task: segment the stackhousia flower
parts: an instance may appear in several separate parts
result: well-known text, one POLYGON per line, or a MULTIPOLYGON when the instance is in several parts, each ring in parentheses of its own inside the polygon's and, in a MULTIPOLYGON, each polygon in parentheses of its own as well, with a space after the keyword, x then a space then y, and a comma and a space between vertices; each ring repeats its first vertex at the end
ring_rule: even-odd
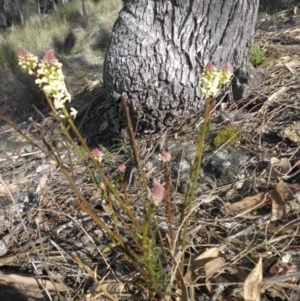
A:
POLYGON ((34 74, 34 70, 37 66, 38 62, 38 58, 21 46, 19 46, 18 57, 18 63, 21 69, 25 71, 31 75, 34 74))
POLYGON ((71 96, 67 89, 65 85, 64 76, 62 72, 62 64, 58 61, 54 55, 53 51, 49 50, 45 55, 41 61, 38 65, 37 73, 39 77, 36 81, 36 84, 43 85, 44 91, 48 96, 53 98, 53 105, 57 110, 62 108, 67 101, 71 102, 71 96))
POLYGON ((200 83, 201 92, 207 96, 207 97, 216 96, 221 86, 224 85, 229 82, 232 75, 230 71, 230 67, 229 63, 226 63, 222 70, 218 71, 214 65, 210 62, 209 61, 207 65, 201 74, 200 83))

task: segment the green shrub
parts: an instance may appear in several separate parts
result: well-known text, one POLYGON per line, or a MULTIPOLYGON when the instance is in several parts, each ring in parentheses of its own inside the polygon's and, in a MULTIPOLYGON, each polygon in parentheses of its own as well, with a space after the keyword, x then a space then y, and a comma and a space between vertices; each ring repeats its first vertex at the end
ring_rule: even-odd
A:
POLYGON ((256 44, 253 44, 251 50, 250 58, 250 62, 252 63, 254 67, 258 66, 264 62, 266 58, 263 55, 259 48, 256 44))

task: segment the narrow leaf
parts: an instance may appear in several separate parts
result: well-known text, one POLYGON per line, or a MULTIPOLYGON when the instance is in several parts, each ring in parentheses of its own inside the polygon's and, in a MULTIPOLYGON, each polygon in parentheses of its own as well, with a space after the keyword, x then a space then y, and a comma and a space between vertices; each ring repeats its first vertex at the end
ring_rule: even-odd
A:
POLYGON ((260 257, 259 261, 255 267, 251 272, 246 279, 244 283, 244 300, 247 301, 260 301, 260 288, 263 276, 262 273, 262 258, 260 257))

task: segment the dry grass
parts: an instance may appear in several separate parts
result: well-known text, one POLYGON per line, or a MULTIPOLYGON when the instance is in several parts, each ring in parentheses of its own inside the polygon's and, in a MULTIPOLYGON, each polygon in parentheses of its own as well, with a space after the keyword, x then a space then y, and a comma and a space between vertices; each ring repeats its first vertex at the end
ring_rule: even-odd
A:
POLYGON ((96 76, 101 77, 101 67, 99 62, 103 62, 103 52, 107 43, 113 24, 122 5, 121 0, 112 0, 108 1, 85 1, 86 17, 82 13, 81 1, 76 1, 65 7, 61 7, 54 13, 40 16, 35 15, 30 17, 27 21, 25 27, 15 25, 8 29, 4 36, 0 40, 0 68, 5 71, 0 76, 0 84, 3 88, 0 93, 0 99, 9 99, 10 105, 7 112, 13 118, 17 121, 21 121, 28 118, 28 115, 36 115, 33 105, 42 111, 45 107, 45 103, 42 96, 36 88, 31 78, 21 72, 17 65, 17 51, 19 44, 41 57, 50 49, 53 49, 64 63, 64 72, 68 77, 69 89, 71 93, 76 85, 77 87, 76 92, 82 86, 90 73, 90 70, 93 65, 95 70, 92 77, 96 76), (87 62, 86 71, 78 62, 79 70, 76 66, 79 59, 87 62))
POLYGON ((13 26, 10 28, 6 38, 0 41, 0 66, 5 67, 7 59, 5 50, 7 44, 16 52, 19 45, 23 45, 28 50, 35 53, 40 56, 53 47, 53 38, 58 37, 65 37, 72 29, 79 28, 84 28, 84 37, 80 39, 79 43, 74 46, 73 52, 76 53, 85 51, 89 51, 89 47, 94 43, 86 43, 93 34, 96 28, 100 25, 105 26, 105 30, 111 30, 113 24, 122 5, 120 0, 112 0, 110 1, 100 1, 96 2, 92 1, 86 1, 85 7, 86 9, 86 16, 83 15, 80 1, 76 1, 65 7, 61 7, 50 15, 44 15, 40 18, 39 16, 33 16, 28 19, 25 27, 13 26))

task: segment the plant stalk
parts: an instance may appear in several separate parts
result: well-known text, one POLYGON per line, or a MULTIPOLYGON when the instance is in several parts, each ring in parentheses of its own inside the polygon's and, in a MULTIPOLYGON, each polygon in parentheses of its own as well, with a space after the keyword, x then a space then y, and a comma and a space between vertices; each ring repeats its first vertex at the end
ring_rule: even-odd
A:
POLYGON ((182 248, 183 252, 183 257, 181 262, 182 270, 183 272, 184 260, 184 252, 186 244, 187 236, 186 238, 189 220, 187 219, 184 221, 185 216, 190 214, 190 210, 191 210, 194 197, 198 182, 199 173, 203 155, 207 126, 210 118, 211 106, 214 102, 216 98, 207 98, 205 105, 205 114, 202 129, 200 133, 199 141, 195 158, 191 171, 190 176, 190 181, 188 182, 188 186, 186 196, 184 201, 183 208, 181 215, 181 222, 183 225, 182 239, 179 239, 178 241, 182 248))

